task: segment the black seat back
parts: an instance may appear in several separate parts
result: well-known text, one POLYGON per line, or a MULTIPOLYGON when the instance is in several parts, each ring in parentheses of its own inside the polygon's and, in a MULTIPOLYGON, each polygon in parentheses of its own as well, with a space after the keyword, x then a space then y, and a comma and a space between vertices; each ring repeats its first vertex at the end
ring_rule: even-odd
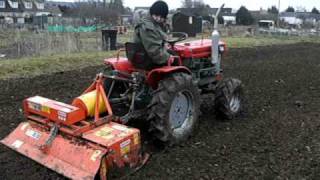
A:
POLYGON ((126 51, 126 55, 128 59, 132 64, 135 68, 139 69, 148 70, 152 69, 153 65, 152 60, 148 55, 144 48, 142 44, 138 43, 127 42, 125 45, 126 51))

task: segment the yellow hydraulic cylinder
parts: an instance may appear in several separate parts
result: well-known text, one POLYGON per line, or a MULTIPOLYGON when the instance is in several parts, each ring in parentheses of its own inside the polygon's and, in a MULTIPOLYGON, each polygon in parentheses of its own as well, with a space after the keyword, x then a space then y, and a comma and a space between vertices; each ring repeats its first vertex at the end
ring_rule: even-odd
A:
MULTIPOLYGON (((97 96, 97 90, 95 90, 88 93, 82 95, 78 97, 73 101, 72 105, 82 109, 86 112, 87 117, 92 117, 95 115, 95 111, 97 96)), ((106 112, 107 111, 106 108, 105 103, 104 103, 102 94, 100 94, 99 99, 99 113, 101 114, 106 112)))

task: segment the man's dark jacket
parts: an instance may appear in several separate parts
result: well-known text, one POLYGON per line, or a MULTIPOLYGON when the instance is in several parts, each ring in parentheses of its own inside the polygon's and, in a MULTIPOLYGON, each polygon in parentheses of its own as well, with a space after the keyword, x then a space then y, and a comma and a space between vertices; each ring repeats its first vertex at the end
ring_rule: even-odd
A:
POLYGON ((167 48, 165 46, 165 40, 167 37, 166 30, 165 26, 162 25, 154 21, 152 17, 148 16, 149 17, 143 18, 139 21, 135 27, 135 32, 134 39, 133 39, 135 43, 141 43, 146 51, 148 55, 152 60, 153 63, 157 65, 161 65, 166 64, 170 56, 171 55, 167 52, 167 48))

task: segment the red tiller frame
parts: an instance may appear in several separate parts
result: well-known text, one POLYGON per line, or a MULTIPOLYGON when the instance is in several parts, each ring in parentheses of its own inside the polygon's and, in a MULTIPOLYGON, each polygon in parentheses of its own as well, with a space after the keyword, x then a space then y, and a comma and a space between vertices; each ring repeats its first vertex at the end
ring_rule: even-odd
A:
POLYGON ((92 91, 97 90, 97 93, 95 107, 95 115, 94 117, 95 121, 98 121, 100 118, 99 108, 100 94, 102 95, 103 101, 104 102, 109 116, 112 116, 113 114, 113 112, 109 101, 105 93, 105 91, 103 85, 103 81, 104 77, 102 73, 98 74, 95 80, 82 94, 83 95, 92 91))
POLYGON ((92 91, 97 90, 97 93, 95 107, 95 111, 94 120, 92 121, 88 121, 87 118, 74 124, 68 125, 64 125, 60 122, 56 122, 49 119, 45 117, 37 116, 27 110, 28 106, 26 100, 23 104, 25 110, 25 116, 29 119, 48 126, 52 127, 56 125, 59 127, 59 131, 60 131, 69 135, 74 136, 80 136, 84 133, 93 129, 97 127, 112 121, 117 122, 121 122, 118 117, 114 116, 113 113, 110 103, 105 93, 103 85, 103 81, 104 79, 103 74, 98 74, 95 80, 82 94, 82 95, 92 91), (102 98, 106 108, 108 116, 100 117, 99 108, 100 108, 99 103, 100 98, 102 98))

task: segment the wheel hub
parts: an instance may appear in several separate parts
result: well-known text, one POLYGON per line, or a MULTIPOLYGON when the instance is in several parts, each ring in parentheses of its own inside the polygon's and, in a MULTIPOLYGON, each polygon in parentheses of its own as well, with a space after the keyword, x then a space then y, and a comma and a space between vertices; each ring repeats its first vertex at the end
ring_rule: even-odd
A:
POLYGON ((240 108, 240 103, 241 105, 240 99, 238 95, 234 96, 233 96, 230 101, 230 105, 229 103, 230 107, 230 110, 233 112, 237 112, 240 108))
POLYGON ((170 119, 171 128, 176 129, 181 127, 185 124, 192 114, 193 103, 192 102, 192 98, 189 92, 180 92, 179 91, 173 100, 171 105, 169 117, 170 119))

